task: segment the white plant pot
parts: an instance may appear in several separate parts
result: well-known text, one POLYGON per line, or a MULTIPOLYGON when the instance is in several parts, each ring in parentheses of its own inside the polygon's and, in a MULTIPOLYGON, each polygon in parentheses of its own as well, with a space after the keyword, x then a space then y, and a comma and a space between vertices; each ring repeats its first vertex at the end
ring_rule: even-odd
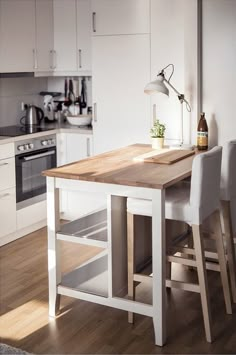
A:
POLYGON ((155 149, 162 149, 164 146, 164 138, 152 138, 152 148, 155 149))

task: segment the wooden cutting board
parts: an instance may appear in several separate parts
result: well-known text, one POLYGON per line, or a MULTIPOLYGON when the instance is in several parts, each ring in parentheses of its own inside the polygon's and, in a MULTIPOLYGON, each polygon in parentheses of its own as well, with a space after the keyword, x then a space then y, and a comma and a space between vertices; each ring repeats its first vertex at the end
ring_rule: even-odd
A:
POLYGON ((147 162, 162 164, 172 164, 195 154, 195 151, 193 150, 180 150, 176 149, 178 150, 171 150, 162 154, 155 155, 151 157, 146 158, 142 161, 147 162))

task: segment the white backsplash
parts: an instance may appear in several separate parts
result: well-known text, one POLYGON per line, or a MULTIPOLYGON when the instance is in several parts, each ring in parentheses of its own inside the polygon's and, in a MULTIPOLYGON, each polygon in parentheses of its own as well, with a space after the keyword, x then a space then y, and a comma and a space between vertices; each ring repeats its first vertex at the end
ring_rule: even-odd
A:
MULTIPOLYGON (((0 127, 19 124, 20 122, 20 118, 25 114, 21 110, 21 102, 28 104, 33 104, 42 108, 43 108, 43 97, 38 94, 42 91, 54 91, 61 92, 64 96, 64 77, 26 77, 22 78, 0 78, 0 127)), ((86 77, 88 106, 92 106, 92 81, 91 77, 86 77)), ((76 94, 78 97, 78 80, 80 84, 79 86, 81 92, 81 77, 73 77, 75 95, 76 94)))
POLYGON ((0 81, 0 127, 19 124, 21 117, 25 114, 21 110, 21 102, 28 104, 33 104, 42 107, 43 101, 42 97, 41 97, 38 92, 47 90, 47 78, 36 78, 32 77, 28 78, 1 78, 0 81))

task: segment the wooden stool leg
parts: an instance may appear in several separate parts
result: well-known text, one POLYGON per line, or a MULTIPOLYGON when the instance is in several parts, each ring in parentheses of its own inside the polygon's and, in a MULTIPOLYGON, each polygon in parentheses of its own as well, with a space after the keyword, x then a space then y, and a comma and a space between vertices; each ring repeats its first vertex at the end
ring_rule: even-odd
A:
POLYGON ((229 284, 227 270, 225 255, 225 251, 224 249, 222 232, 221 228, 220 215, 219 211, 214 212, 214 224, 215 234, 214 232, 215 238, 217 251, 218 255, 220 270, 221 277, 224 295, 227 315, 228 314, 232 314, 232 308, 231 301, 229 284))
POLYGON ((206 268, 205 264, 203 246, 201 232, 201 226, 197 225, 192 225, 193 236, 193 240, 195 248, 197 267, 198 276, 200 289, 201 300, 203 313, 204 323, 205 328, 206 338, 208 342, 212 342, 212 325, 210 309, 209 302, 209 297, 207 280, 206 273, 206 268))
POLYGON ((224 227, 225 231, 225 237, 227 253, 229 272, 233 302, 236 303, 236 268, 235 253, 233 237, 233 230, 232 223, 231 208, 230 201, 221 201, 222 210, 224 227))
MULTIPOLYGON (((127 213, 127 243, 128 263, 128 299, 134 300, 135 298, 135 290, 133 277, 134 273, 134 215, 130 213, 127 213)), ((128 312, 128 320, 129 324, 134 322, 134 317, 132 312, 128 312)))

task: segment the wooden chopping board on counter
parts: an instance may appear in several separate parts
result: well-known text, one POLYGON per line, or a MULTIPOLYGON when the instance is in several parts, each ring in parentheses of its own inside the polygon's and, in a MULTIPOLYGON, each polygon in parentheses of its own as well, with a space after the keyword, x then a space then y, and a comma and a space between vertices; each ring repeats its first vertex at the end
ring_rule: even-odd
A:
POLYGON ((193 150, 186 150, 172 149, 167 152, 163 153, 159 153, 155 155, 148 157, 144 158, 143 160, 144 162, 148 162, 162 164, 171 164, 175 163, 179 161, 195 154, 195 151, 193 150))

